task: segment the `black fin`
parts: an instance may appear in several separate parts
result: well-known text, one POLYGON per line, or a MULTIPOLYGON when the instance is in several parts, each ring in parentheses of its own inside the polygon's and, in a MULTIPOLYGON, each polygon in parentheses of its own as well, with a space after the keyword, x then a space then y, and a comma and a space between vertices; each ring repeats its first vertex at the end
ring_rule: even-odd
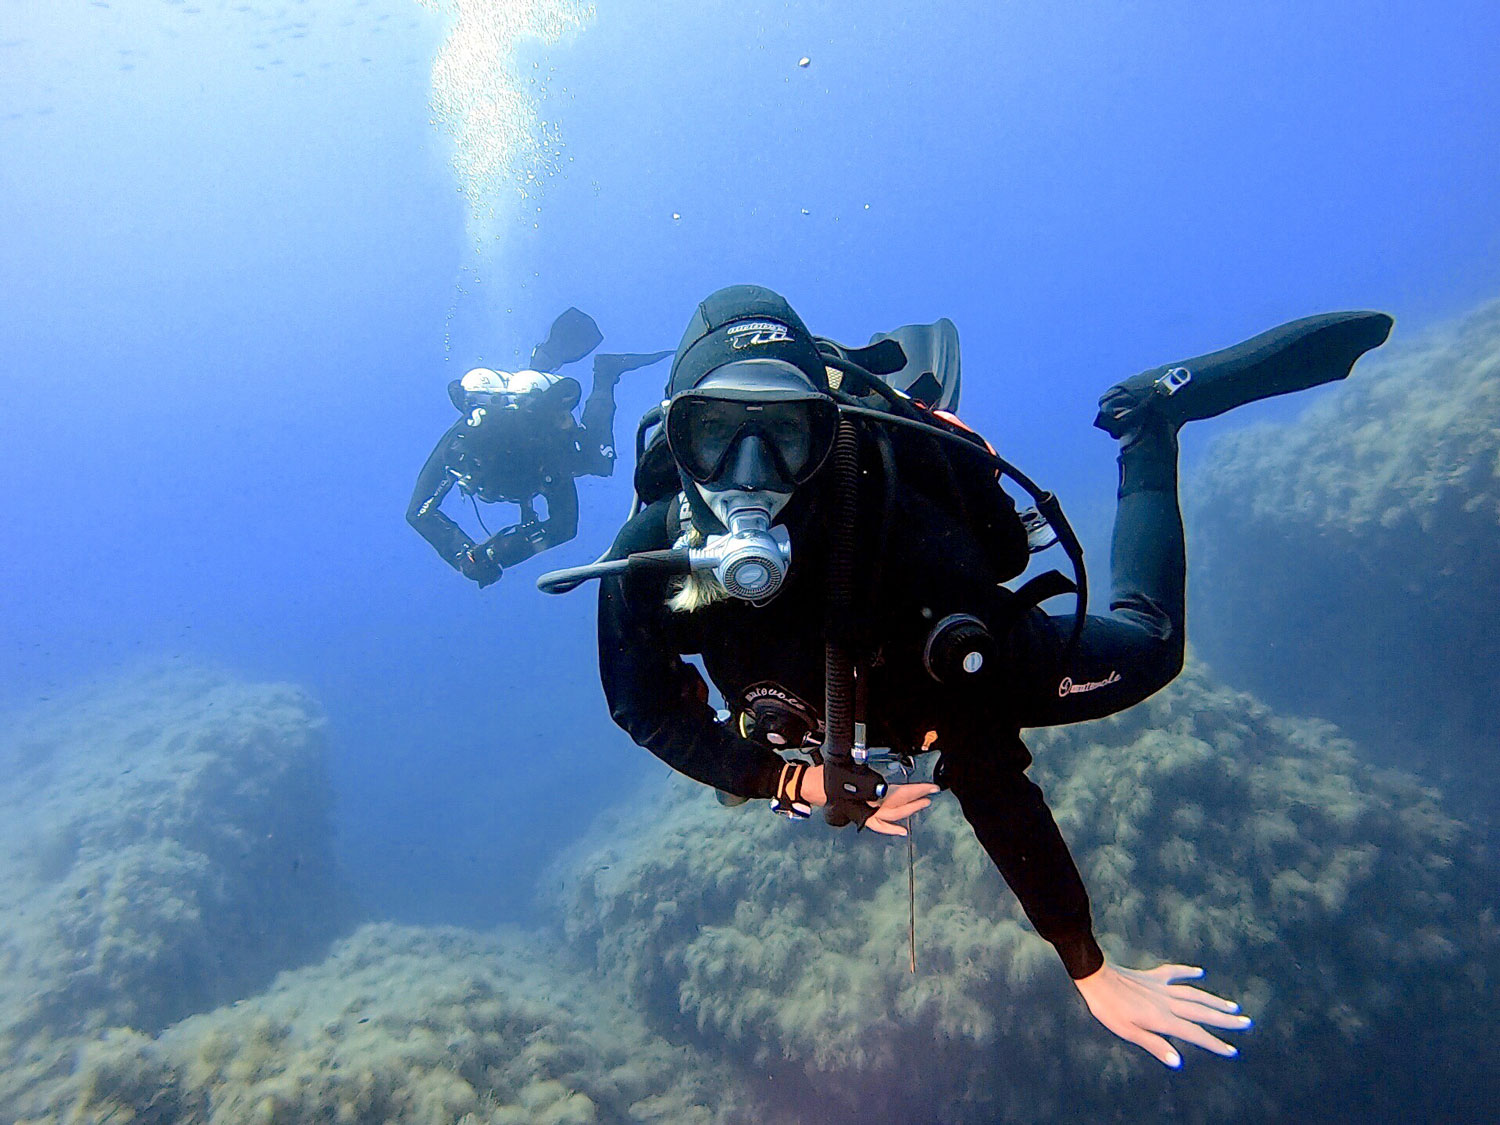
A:
POLYGON ((1146 371, 1110 389, 1101 399, 1095 425, 1118 438, 1135 427, 1132 420, 1139 408, 1148 408, 1176 424, 1215 417, 1241 405, 1347 378, 1360 355, 1386 342, 1394 321, 1389 315, 1369 310, 1317 315, 1284 324, 1231 347, 1146 371))
POLYGON ((593 358, 593 373, 596 380, 603 378, 615 379, 625 372, 654 364, 673 355, 673 349, 652 353, 600 353, 593 358))
POLYGON ((879 338, 863 348, 841 348, 846 358, 872 374, 882 376, 893 374, 902 370, 908 364, 908 358, 899 341, 891 338, 879 338))
POLYGON ((586 357, 603 342, 602 335, 592 317, 571 306, 555 319, 545 340, 534 348, 531 358, 531 367, 536 370, 554 373, 561 367, 586 357))
POLYGON ((957 412, 961 391, 961 358, 957 329, 951 320, 942 318, 932 324, 905 325, 887 333, 877 334, 871 341, 899 343, 907 360, 898 376, 887 380, 893 386, 934 409, 957 412))

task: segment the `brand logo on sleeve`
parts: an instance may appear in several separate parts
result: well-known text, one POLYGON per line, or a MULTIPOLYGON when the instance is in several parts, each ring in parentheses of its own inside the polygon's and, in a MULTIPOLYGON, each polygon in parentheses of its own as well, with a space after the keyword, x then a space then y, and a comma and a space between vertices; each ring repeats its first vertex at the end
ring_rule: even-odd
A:
POLYGON ((1070 677, 1065 677, 1058 686, 1058 694, 1060 698, 1065 698, 1070 695, 1090 692, 1119 682, 1122 678, 1117 672, 1112 670, 1105 678, 1099 681, 1077 683, 1070 677))

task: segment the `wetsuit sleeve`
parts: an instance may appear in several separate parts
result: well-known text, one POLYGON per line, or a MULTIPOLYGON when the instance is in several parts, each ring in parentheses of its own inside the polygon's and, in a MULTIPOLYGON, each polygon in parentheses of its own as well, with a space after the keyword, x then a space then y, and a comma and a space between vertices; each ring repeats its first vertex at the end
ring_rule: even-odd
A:
POLYGON ((459 556, 474 544, 460 526, 440 511, 442 501, 451 487, 453 479, 448 471, 448 455, 460 423, 449 429, 431 453, 419 474, 406 514, 407 520, 451 567, 459 571, 459 556))
POLYGON ((966 746, 962 752, 943 751, 942 781, 952 790, 976 837, 1014 893, 1037 933, 1054 946, 1071 978, 1078 979, 1093 974, 1104 962, 1093 933, 1090 907, 1086 888, 1042 793, 1024 773, 1031 758, 1017 738, 1012 753, 977 752, 966 746))
MULTIPOLYGON (((530 518, 494 534, 484 545, 488 555, 506 569, 576 537, 578 521, 578 499, 576 487, 571 477, 561 473, 543 482, 541 493, 547 504, 547 519, 540 521, 530 518)), ((528 504, 524 509, 532 518, 535 514, 528 504)))
MULTIPOLYGON (((697 671, 682 659, 667 634, 666 584, 655 576, 608 576, 601 582, 598 613, 599 656, 601 680, 612 718, 631 738, 675 770, 699 782, 741 798, 772 798, 783 763, 777 754, 735 734, 718 722, 707 701, 707 689, 697 671)), ((657 503, 644 511, 623 530, 612 551, 612 557, 666 546, 663 505, 657 503), (662 526, 661 534, 651 534, 651 523, 662 526)))

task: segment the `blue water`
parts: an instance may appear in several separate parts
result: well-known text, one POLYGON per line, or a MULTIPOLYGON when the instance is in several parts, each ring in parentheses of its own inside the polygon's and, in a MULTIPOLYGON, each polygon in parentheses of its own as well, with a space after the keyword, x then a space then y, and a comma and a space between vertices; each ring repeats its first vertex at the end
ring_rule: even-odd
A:
MULTIPOLYGON (((0 465, 7 515, 0 578, 0 696, 24 705, 136 660, 204 661, 307 686, 329 713, 341 858, 374 913, 397 920, 484 923, 527 917, 535 872, 594 816, 661 768, 609 723, 593 671, 592 595, 545 599, 531 584, 541 570, 594 557, 629 502, 629 474, 583 481, 579 540, 480 592, 447 569, 401 518, 417 469, 453 415, 443 387, 473 363, 515 364, 569 303, 593 314, 613 351, 673 347, 696 300, 723 284, 750 280, 782 290, 816 331, 855 342, 898 324, 951 316, 964 336, 965 417, 1064 499, 1091 545, 1103 543, 1113 506, 1114 444, 1088 427, 1098 393, 1119 376, 1238 340, 1284 319, 1342 306, 1391 309, 1404 327, 1430 323, 1500 293, 1500 10, 1490 3, 1071 4, 736 4, 600 0, 595 20, 554 46, 524 45, 513 65, 550 76, 540 113, 563 141, 557 172, 526 202, 502 195, 491 238, 477 251, 446 135, 429 120, 430 72, 445 21, 414 2, 6 1, 0 5, 0 465)), ((664 378, 660 367, 624 377, 616 437, 622 445, 664 378)), ((1280 402, 1245 412, 1246 419, 1286 416, 1280 402)))

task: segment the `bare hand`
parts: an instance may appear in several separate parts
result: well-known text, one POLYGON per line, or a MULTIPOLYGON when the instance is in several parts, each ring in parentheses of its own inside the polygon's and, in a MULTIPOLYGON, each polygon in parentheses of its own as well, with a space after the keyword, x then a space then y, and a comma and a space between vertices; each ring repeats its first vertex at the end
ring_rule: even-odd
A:
POLYGON ((1146 971, 1114 967, 1107 962, 1096 973, 1074 982, 1095 1018, 1116 1035, 1143 1048, 1168 1067, 1179 1068, 1183 1059, 1163 1036, 1170 1035, 1225 1057, 1237 1056, 1237 1049, 1205 1030, 1203 1025, 1220 1029, 1245 1030, 1253 1024, 1249 1017, 1238 1014, 1240 1005, 1194 987, 1172 983, 1177 980, 1201 978, 1205 971, 1200 968, 1168 964, 1146 971))
MULTIPOLYGON (((930 806, 930 797, 940 789, 937 785, 929 783, 910 783, 890 787, 882 800, 868 802, 874 810, 864 826, 880 834, 905 837, 909 831, 898 822, 930 806)), ((802 798, 814 807, 821 807, 827 804, 823 767, 815 764, 807 770, 802 782, 802 798)))

